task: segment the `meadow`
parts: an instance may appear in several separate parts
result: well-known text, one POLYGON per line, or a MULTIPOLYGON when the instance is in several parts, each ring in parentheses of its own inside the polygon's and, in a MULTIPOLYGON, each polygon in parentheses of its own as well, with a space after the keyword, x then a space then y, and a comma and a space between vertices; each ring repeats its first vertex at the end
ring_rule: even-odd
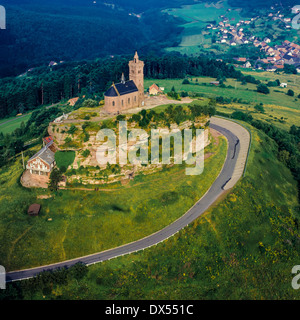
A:
MULTIPOLYGON (((299 215, 297 199, 297 187, 289 170, 277 160, 277 148, 274 142, 264 134, 244 123, 252 131, 252 142, 247 169, 245 176, 235 187, 204 215, 173 237, 156 246, 140 252, 101 263, 88 267, 88 274, 81 279, 72 279, 66 284, 56 284, 47 288, 29 289, 23 292, 25 299, 120 299, 184 299, 192 300, 221 299, 255 299, 259 300, 274 299, 299 299, 299 293, 291 287, 292 274, 290 269, 299 262, 299 215)), ((32 288, 31 283, 21 282, 26 287, 32 288)))
POLYGON ((292 125, 299 126, 300 120, 300 110, 292 109, 286 107, 282 107, 277 105, 263 105, 264 111, 263 113, 256 110, 253 105, 246 106, 241 104, 231 103, 227 105, 219 105, 216 107, 217 111, 230 114, 235 111, 241 111, 246 112, 251 114, 254 119, 262 120, 272 124, 277 127, 284 130, 289 131, 292 125))
POLYGON ((241 99, 248 102, 270 104, 276 104, 287 107, 297 109, 299 108, 299 101, 295 100, 297 95, 300 94, 299 83, 292 83, 286 88, 276 87, 270 88, 270 94, 265 95, 257 92, 257 85, 249 83, 243 85, 235 79, 228 79, 223 83, 227 86, 223 88, 219 86, 210 85, 210 82, 217 80, 215 78, 207 77, 189 77, 191 84, 182 84, 182 79, 145 80, 145 88, 156 82, 160 86, 165 87, 165 92, 169 92, 174 85, 176 91, 183 91, 195 93, 201 93, 208 97, 213 97, 222 96, 225 98, 232 98, 241 99), (295 92, 295 97, 286 96, 288 89, 293 89, 295 92))
POLYGON ((38 189, 29 190, 22 187, 19 182, 23 170, 20 158, 14 164, 0 169, 0 264, 5 266, 7 270, 13 270, 37 266, 73 258, 97 252, 118 246, 141 238, 161 229, 185 213, 208 189, 219 173, 225 160, 227 149, 227 144, 225 138, 219 138, 219 144, 212 144, 205 150, 213 155, 206 159, 204 173, 200 176, 185 176, 185 165, 164 169, 160 172, 146 176, 140 175, 124 187, 119 183, 114 186, 109 186, 106 191, 104 186, 99 191, 69 190, 62 190, 52 193, 48 190, 38 189), (28 217, 27 212, 28 206, 33 203, 39 203, 42 207, 40 215, 36 217, 28 217))
MULTIPOLYGON (((180 8, 171 8, 163 11, 186 22, 181 25, 184 29, 181 35, 181 43, 176 47, 172 47, 165 49, 168 51, 178 51, 184 54, 197 54, 202 48, 207 49, 207 48, 211 49, 212 45, 211 36, 204 30, 207 24, 213 21, 219 22, 223 20, 219 17, 222 15, 226 15, 230 21, 235 21, 244 20, 248 17, 241 17, 241 9, 234 9, 230 7, 226 1, 220 1, 216 3, 209 3, 207 2, 181 6, 180 8), (231 8, 231 11, 226 11, 231 8)), ((220 46, 219 51, 226 51, 225 46, 220 46)))
POLYGON ((25 125, 29 119, 31 115, 32 114, 28 114, 26 115, 17 117, 13 117, 5 119, 2 119, 0 122, 0 132, 2 132, 4 134, 11 133, 16 129, 20 127, 22 122, 24 122, 25 125))

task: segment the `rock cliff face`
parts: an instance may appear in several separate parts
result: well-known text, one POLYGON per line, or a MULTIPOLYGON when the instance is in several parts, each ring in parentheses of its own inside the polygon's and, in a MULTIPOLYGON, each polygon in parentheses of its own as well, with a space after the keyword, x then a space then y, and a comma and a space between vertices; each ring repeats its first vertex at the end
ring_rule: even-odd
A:
MULTIPOLYGON (((98 122, 88 122, 90 121, 73 122, 69 120, 59 123, 50 123, 48 130, 49 134, 53 137, 55 146, 58 151, 71 150, 76 152, 76 156, 73 165, 69 166, 67 173, 68 177, 68 182, 77 181, 83 184, 96 185, 112 182, 130 180, 140 173, 149 174, 161 170, 163 166, 161 164, 153 165, 155 164, 144 165, 136 164, 134 165, 129 163, 125 165, 119 164, 110 168, 110 166, 98 164, 97 153, 99 154, 99 148, 103 147, 103 143, 97 139, 97 134, 99 130, 104 128, 112 130, 115 135, 117 144, 116 153, 117 160, 119 157, 119 127, 115 119, 98 122)), ((209 119, 203 116, 191 121, 186 121, 179 124, 171 124, 170 127, 163 126, 163 123, 150 123, 149 127, 145 130, 144 135, 140 136, 136 141, 127 141, 127 151, 139 141, 148 142, 148 136, 151 137, 151 128, 169 130, 170 132, 173 130, 181 130, 193 128, 204 129, 204 146, 210 145, 210 135, 208 127, 205 127, 209 119)), ((127 129, 129 133, 134 129, 140 129, 137 123, 127 121, 127 129)), ((150 145, 148 149, 150 160, 151 150, 150 145)), ((195 137, 193 140, 193 148, 195 143, 195 137)))

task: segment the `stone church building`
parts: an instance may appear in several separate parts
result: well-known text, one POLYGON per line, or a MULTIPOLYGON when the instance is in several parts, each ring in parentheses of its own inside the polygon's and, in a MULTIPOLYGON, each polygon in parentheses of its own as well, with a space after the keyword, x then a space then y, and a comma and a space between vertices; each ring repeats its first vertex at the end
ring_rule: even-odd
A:
POLYGON ((109 113, 118 113, 121 111, 125 110, 144 106, 144 62, 140 60, 138 54, 136 52, 133 60, 129 62, 129 79, 130 80, 126 81, 123 73, 121 83, 113 84, 104 95, 105 97, 105 104, 103 110, 109 113))

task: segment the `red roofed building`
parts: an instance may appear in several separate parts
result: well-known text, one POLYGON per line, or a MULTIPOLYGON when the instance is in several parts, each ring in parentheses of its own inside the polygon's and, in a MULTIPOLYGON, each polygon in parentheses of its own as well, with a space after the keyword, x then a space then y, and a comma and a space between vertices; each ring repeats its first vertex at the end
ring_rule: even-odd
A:
POLYGON ((156 95, 163 92, 162 91, 156 84, 154 84, 150 86, 149 89, 149 94, 152 95, 156 95))
POLYGON ((77 98, 73 98, 68 101, 68 103, 71 105, 69 106, 74 106, 79 99, 79 97, 75 97, 77 98))
POLYGON ((248 60, 246 58, 240 57, 235 59, 237 60, 235 61, 241 62, 245 62, 248 60))

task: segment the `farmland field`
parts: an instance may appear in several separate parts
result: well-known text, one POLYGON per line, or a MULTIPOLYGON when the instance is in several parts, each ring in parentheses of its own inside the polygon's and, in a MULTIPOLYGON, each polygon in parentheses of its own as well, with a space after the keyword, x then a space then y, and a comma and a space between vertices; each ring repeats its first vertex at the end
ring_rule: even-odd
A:
POLYGON ((206 33, 204 29, 207 24, 212 21, 220 22, 221 20, 220 15, 226 15, 230 21, 235 21, 247 18, 241 16, 241 9, 232 9, 227 3, 227 1, 220 1, 216 3, 203 3, 191 5, 186 5, 179 8, 173 8, 165 10, 165 12, 176 17, 179 17, 187 22, 183 24, 184 30, 181 36, 182 37, 180 45, 177 47, 167 48, 167 51, 171 51, 175 50, 180 52, 183 54, 193 54, 199 52, 200 48, 210 48, 212 44, 211 38, 210 36, 206 37, 206 33), (230 12, 226 11, 231 8, 230 12))

